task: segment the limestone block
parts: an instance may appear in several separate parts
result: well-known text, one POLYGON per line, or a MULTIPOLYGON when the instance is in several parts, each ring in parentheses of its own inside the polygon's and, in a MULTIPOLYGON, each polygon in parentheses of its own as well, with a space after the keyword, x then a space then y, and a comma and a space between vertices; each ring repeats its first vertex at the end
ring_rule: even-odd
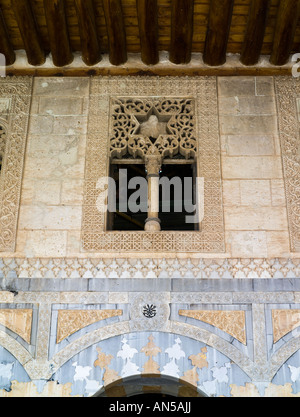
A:
POLYGON ((227 233, 227 239, 231 246, 231 256, 239 258, 240 257, 267 257, 267 235, 265 231, 241 231, 239 232, 231 232, 227 233))
POLYGON ((60 181, 49 181, 43 180, 41 181, 35 181, 34 185, 34 189, 33 204, 40 203, 50 205, 60 205, 61 183, 60 181))
POLYGON ((53 125, 53 132, 54 134, 65 135, 77 135, 86 134, 87 132, 87 117, 85 116, 56 116, 52 119, 54 120, 53 125))
POLYGON ((77 206, 22 206, 20 212, 19 228, 29 230, 31 229, 36 230, 79 230, 81 226, 81 219, 82 211, 81 207, 77 206))
POLYGON ((253 135, 230 135, 222 136, 221 140, 223 144, 223 148, 229 156, 248 156, 246 155, 253 156, 274 155, 275 153, 274 137, 271 135, 253 135))
POLYGON ((276 115, 276 108, 275 97, 271 96, 236 96, 234 97, 221 97, 219 100, 219 114, 224 115, 231 115, 235 116, 244 115, 276 115))
POLYGON ((241 205, 262 206, 271 206, 271 194, 270 181, 266 180, 248 180, 246 181, 240 181, 241 201, 241 205))
POLYGON ((268 135, 277 134, 277 118, 273 115, 264 115, 260 116, 246 115, 235 116, 227 115, 220 115, 220 128, 221 134, 226 135, 246 135, 253 134, 253 132, 258 135, 268 135))
POLYGON ((33 96, 53 96, 76 97, 87 96, 89 92, 89 79, 82 77, 61 77, 63 78, 55 77, 51 78, 47 77, 37 77, 34 79, 33 96))
POLYGON ((41 97, 39 107, 39 113, 45 115, 54 115, 58 116, 69 115, 78 115, 82 114, 83 106, 82 99, 78 98, 74 99, 69 97, 41 97))
POLYGON ((236 180, 224 180, 223 183, 223 204, 226 206, 233 206, 240 205, 241 203, 240 185, 240 181, 236 180))
POLYGON ((238 79, 235 77, 218 77, 218 88, 219 96, 224 97, 246 96, 250 96, 255 95, 256 88, 255 81, 255 77, 238 77, 238 79))
POLYGON ((284 180, 272 180, 271 183, 272 203, 273 206, 286 206, 286 198, 284 180))
POLYGON ((51 256, 56 257, 62 257, 66 256, 67 236, 67 232, 63 231, 45 231, 40 230, 36 231, 28 231, 27 236, 25 251, 26 257, 47 257, 51 256))
POLYGON ((51 134, 53 130, 54 119, 52 116, 44 115, 32 115, 30 119, 29 135, 30 134, 35 134, 39 135, 44 134, 51 134))
POLYGON ((273 77, 256 77, 255 82, 256 95, 259 96, 275 96, 274 81, 273 77))
POLYGON ((267 234, 268 257, 288 257, 290 253, 290 240, 289 233, 286 229, 286 231, 268 231, 267 234))
POLYGON ((69 180, 67 179, 62 182, 61 202, 62 204, 73 205, 81 205, 83 201, 83 191, 84 181, 79 179, 69 180))
POLYGON ((257 230, 261 231, 266 230, 274 231, 279 230, 288 230, 287 221, 287 215, 286 208, 282 207, 263 207, 241 206, 239 207, 227 207, 225 211, 225 224, 227 230, 248 230, 250 231, 257 230))
POLYGON ((223 156, 222 159, 223 179, 282 179, 283 175, 282 170, 282 163, 280 157, 270 157, 266 156, 262 157, 229 157, 223 156))

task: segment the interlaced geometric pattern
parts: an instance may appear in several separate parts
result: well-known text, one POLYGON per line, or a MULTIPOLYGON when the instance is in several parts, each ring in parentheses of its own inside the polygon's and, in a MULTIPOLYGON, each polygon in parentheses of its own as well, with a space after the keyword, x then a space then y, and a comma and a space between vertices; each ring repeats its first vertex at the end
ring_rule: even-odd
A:
POLYGON ((299 138, 300 126, 300 114, 299 110, 300 96, 300 84, 298 78, 288 77, 275 77, 275 83, 279 122, 279 131, 281 143, 282 156, 287 204, 289 227, 291 247, 291 252, 300 252, 300 142, 299 138))
POLYGON ((195 104, 193 99, 183 99, 161 98, 156 99, 146 98, 144 99, 121 98, 117 99, 113 99, 111 104, 112 110, 112 115, 113 135, 110 141, 110 157, 121 158, 128 153, 134 158, 143 158, 148 155, 155 154, 159 155, 163 158, 168 157, 172 158, 179 154, 188 159, 196 156, 197 148, 197 141, 195 133, 195 104))
POLYGON ((32 78, 26 77, 7 77, 0 80, 0 113, 1 117, 0 124, 0 159, 2 159, 0 183, 0 252, 14 252, 16 240, 16 233, 23 169, 27 131, 31 98, 32 84, 32 78), (6 129, 9 125, 9 131, 6 129))
POLYGON ((91 86, 87 145, 82 232, 82 250, 92 252, 188 252, 221 253, 225 251, 221 175, 219 126, 218 122, 216 77, 181 78, 169 77, 164 78, 144 77, 103 77, 91 79, 91 86), (142 158, 153 145, 163 157, 171 158, 179 154, 187 159, 194 158, 197 162, 197 175, 204 179, 204 216, 200 231, 172 232, 166 231, 156 232, 106 231, 106 217, 97 209, 97 199, 103 190, 99 184, 100 179, 108 176, 111 158, 121 158, 128 154, 132 158, 142 158), (146 130, 153 121, 157 129, 156 134, 148 135, 146 130))

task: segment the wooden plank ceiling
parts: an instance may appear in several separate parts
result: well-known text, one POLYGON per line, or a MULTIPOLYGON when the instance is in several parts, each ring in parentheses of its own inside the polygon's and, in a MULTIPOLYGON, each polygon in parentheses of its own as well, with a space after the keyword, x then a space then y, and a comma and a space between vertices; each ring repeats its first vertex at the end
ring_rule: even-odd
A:
POLYGON ((159 63, 159 51, 168 51, 170 63, 181 65, 190 63, 192 53, 202 53, 204 63, 212 67, 224 65, 229 54, 240 54, 240 62, 247 66, 256 65, 262 55, 269 55, 272 66, 281 66, 287 63, 292 53, 300 51, 300 0, 0 0, 0 52, 5 54, 7 65, 14 64, 17 50, 25 50, 29 64, 39 66, 44 64, 47 57, 51 52, 53 63, 56 67, 63 67, 71 64, 75 53, 80 53, 86 66, 95 66, 107 54, 112 65, 117 66, 126 64, 129 53, 140 53, 144 64, 151 66, 159 63))

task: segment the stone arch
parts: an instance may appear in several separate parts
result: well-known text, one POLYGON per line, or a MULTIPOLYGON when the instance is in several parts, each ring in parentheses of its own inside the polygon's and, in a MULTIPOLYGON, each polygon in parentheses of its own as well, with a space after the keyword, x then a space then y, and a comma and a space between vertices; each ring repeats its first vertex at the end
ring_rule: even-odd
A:
POLYGON ((208 397, 208 395, 193 385, 183 380, 166 375, 160 375, 158 378, 157 374, 145 374, 141 375, 134 375, 123 379, 121 378, 106 386, 96 393, 93 397, 117 397, 121 398, 144 395, 151 395, 153 394, 177 398, 184 397, 208 397))

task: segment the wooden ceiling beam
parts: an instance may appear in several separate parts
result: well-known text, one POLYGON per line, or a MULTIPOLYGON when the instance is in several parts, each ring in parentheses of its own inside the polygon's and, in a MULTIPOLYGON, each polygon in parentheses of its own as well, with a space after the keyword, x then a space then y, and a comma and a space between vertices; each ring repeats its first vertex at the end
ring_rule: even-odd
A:
POLYGON ((222 66, 226 61, 226 54, 233 12, 234 0, 211 0, 207 34, 206 37, 203 59, 206 64, 212 66, 222 66))
POLYGON ((106 22, 109 44, 109 55, 111 64, 118 66, 119 65, 124 64, 127 60, 127 45, 125 27, 123 17, 122 5, 121 0, 103 0, 103 5, 106 22))
POLYGON ((6 23, 1 8, 0 10, 0 53, 2 53, 5 57, 6 62, 5 63, 7 66, 12 65, 15 61, 16 57, 13 46, 10 40, 6 23))
POLYGON ((38 66, 44 64, 46 59, 45 53, 42 47, 39 35, 35 18, 30 2, 27 0, 11 0, 11 4, 23 41, 29 64, 34 66, 38 66))
POLYGON ((270 3, 270 0, 252 0, 250 7, 249 15, 243 47, 241 55, 241 62, 245 65, 251 66, 257 64, 260 57, 263 44, 269 7, 270 3))
POLYGON ((273 48, 270 60, 271 64, 276 65, 283 65, 287 63, 289 59, 293 46, 295 34, 300 13, 300 0, 282 0, 279 4, 277 15, 277 19, 274 38, 273 43, 273 48))
POLYGON ((101 61, 101 54, 96 24, 94 7, 93 0, 75 0, 75 5, 77 13, 79 26, 80 38, 81 38, 82 58, 86 65, 91 66, 95 65, 101 61))
MULTIPOLYGON (((62 67, 68 65, 73 61, 73 57, 69 38, 66 14, 65 11, 65 4, 64 0, 44 0, 44 6, 47 25, 51 52, 54 65, 58 67, 62 67)), ((17 2, 20 0, 16 0, 17 2)))
POLYGON ((172 11, 171 34, 171 41, 169 58, 172 63, 177 64, 189 63, 191 60, 193 33, 194 5, 194 0, 173 0, 171 3, 172 11))
POLYGON ((157 0, 137 0, 137 8, 139 28, 141 48, 141 57, 143 62, 147 65, 154 65, 159 62, 158 39, 158 13, 157 0))

